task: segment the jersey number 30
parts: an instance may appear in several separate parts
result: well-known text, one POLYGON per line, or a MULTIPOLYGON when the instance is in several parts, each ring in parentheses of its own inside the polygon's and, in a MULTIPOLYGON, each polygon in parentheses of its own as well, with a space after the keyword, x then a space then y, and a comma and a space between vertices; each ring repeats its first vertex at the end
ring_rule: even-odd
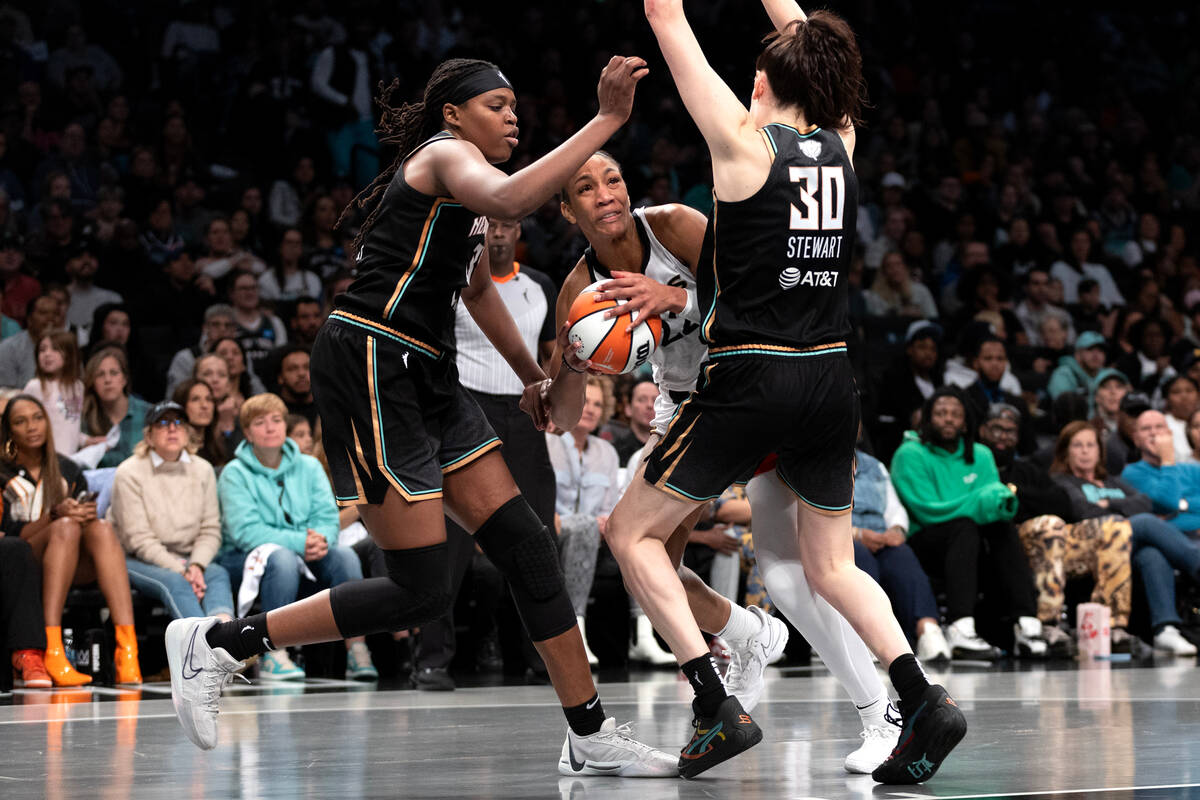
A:
POLYGON ((844 167, 817 167, 789 167, 790 181, 799 184, 801 208, 794 204, 790 204, 790 230, 842 230, 845 199, 844 167))

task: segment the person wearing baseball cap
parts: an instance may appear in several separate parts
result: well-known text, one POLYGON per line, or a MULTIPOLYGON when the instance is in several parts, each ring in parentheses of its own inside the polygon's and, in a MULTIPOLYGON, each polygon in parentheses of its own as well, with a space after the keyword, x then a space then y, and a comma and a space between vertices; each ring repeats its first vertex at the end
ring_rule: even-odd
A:
POLYGON ((190 430, 182 405, 164 400, 153 407, 147 416, 143 437, 131 456, 117 467, 113 481, 110 520, 128 556, 126 560, 131 585, 162 602, 172 617, 204 615, 230 620, 234 608, 228 571, 214 560, 221 544, 220 512, 213 466, 192 453, 189 446, 190 430))
POLYGON ((1107 362, 1107 342, 1103 335, 1094 331, 1086 331, 1077 336, 1074 356, 1063 356, 1051 376, 1048 387, 1052 400, 1067 392, 1076 392, 1089 398, 1088 417, 1095 413, 1092 402, 1096 378, 1107 362))
POLYGON ((1120 475, 1127 465, 1140 459, 1140 453, 1135 441, 1136 421, 1143 412, 1152 409, 1150 398, 1142 392, 1127 391, 1118 404, 1116 429, 1104 436, 1106 459, 1105 465, 1109 474, 1120 475))
POLYGON ((885 463, 889 462, 892 454, 901 443, 903 432, 909 428, 913 414, 937 388, 945 383, 943 364, 940 351, 943 330, 938 323, 928 320, 916 320, 909 325, 905 333, 905 359, 895 359, 882 378, 875 421, 870 427, 871 439, 875 446, 875 456, 885 463))
POLYGON ((1100 436, 1117 430, 1121 402, 1131 389, 1130 381, 1122 372, 1113 368, 1104 368, 1098 373, 1093 381, 1092 405, 1096 413, 1090 420, 1100 436))

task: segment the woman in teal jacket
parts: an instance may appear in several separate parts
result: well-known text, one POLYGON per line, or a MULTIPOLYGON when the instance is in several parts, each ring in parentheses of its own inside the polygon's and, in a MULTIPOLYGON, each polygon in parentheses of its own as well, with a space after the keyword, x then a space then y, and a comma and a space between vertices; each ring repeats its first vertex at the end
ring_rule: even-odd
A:
MULTIPOLYGON (((223 544, 218 560, 229 572, 235 585, 240 581, 248 554, 265 545, 272 546, 257 555, 266 558, 258 593, 263 613, 296 601, 304 579, 323 589, 362 578, 361 563, 352 549, 337 546, 338 513, 332 490, 321 464, 314 458, 300 453, 295 443, 286 437, 286 405, 275 394, 260 394, 248 399, 243 405, 239 417, 246 439, 236 449, 233 460, 223 468, 217 485, 221 508, 223 544)), ((263 654, 259 676, 264 679, 297 680, 305 676, 283 649, 263 654)), ((347 677, 369 679, 376 677, 363 637, 348 639, 347 677)))

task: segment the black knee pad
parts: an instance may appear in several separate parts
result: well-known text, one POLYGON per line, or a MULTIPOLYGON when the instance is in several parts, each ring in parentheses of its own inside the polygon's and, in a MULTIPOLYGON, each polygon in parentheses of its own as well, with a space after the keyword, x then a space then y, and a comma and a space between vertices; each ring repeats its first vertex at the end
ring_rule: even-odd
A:
POLYGON ((433 546, 401 550, 384 550, 388 576, 344 583, 332 588, 330 598, 334 619, 343 638, 403 630, 429 622, 442 616, 451 608, 454 598, 450 595, 447 556, 447 546, 444 542, 433 546))
POLYGON ((517 609, 532 640, 543 641, 564 633, 576 624, 575 615, 565 590, 556 541, 522 496, 518 495, 500 507, 474 534, 481 549, 508 581, 517 609))

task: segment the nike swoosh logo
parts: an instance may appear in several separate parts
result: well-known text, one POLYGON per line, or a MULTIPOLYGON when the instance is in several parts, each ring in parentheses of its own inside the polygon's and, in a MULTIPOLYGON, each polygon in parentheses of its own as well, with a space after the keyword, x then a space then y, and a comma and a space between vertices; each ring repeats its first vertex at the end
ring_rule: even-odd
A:
POLYGON ((582 771, 587 765, 586 759, 581 761, 577 761, 574 755, 573 748, 571 744, 569 736, 568 737, 568 750, 569 760, 572 770, 576 772, 582 771))
POLYGON ((267 650, 272 650, 274 649, 267 637, 262 637, 262 641, 264 646, 267 650))
POLYGON ((193 666, 193 660, 195 639, 199 631, 198 625, 193 631, 185 656, 182 668, 182 675, 185 680, 190 680, 195 678, 202 672, 202 668, 197 668, 193 666))
POLYGON ((589 703, 586 704, 585 708, 589 710, 593 708, 597 705, 599 701, 598 694, 595 699, 589 703))
POLYGON ((239 632, 241 633, 245 633, 246 631, 250 631, 254 629, 253 626, 247 625, 239 632))

